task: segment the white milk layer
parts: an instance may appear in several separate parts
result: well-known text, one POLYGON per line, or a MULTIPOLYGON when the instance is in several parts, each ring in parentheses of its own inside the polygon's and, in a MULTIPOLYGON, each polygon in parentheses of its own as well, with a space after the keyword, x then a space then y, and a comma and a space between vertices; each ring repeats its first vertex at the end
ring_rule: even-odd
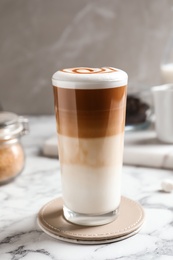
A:
POLYGON ((107 168, 102 167, 98 168, 94 168, 76 165, 71 166, 63 165, 62 168, 62 179, 63 197, 65 205, 71 210, 80 213, 84 214, 99 215, 110 212, 118 208, 120 202, 121 194, 121 165, 113 167, 107 168))
POLYGON ((125 72, 119 69, 114 68, 110 67, 94 68, 83 67, 79 67, 77 68, 71 68, 57 71, 57 72, 53 74, 52 81, 52 85, 55 86, 62 88, 75 89, 94 89, 111 88, 123 86, 127 85, 128 76, 125 72))
POLYGON ((64 203, 71 210, 79 213, 88 214, 103 214, 114 210, 119 206, 121 195, 121 172, 122 166, 123 144, 124 135, 122 134, 110 137, 98 138, 79 138, 72 138, 59 135, 59 150, 61 165, 62 186, 64 203))

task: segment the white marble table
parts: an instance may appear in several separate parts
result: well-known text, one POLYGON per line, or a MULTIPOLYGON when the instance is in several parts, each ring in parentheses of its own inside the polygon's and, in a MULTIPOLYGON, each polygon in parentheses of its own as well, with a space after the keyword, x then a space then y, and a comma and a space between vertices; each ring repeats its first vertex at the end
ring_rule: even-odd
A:
POLYGON ((37 213, 42 205, 61 194, 60 173, 58 160, 49 158, 43 157, 41 153, 41 148, 45 139, 55 133, 55 123, 53 117, 36 117, 30 118, 31 130, 30 135, 23 138, 23 142, 26 152, 27 157, 25 170, 15 181, 7 185, 0 187, 0 260, 35 260, 84 260, 91 259, 95 260, 100 259, 111 260, 116 259, 127 260, 144 259, 173 259, 173 193, 166 194, 160 191, 160 181, 166 178, 173 178, 173 171, 169 170, 163 170, 135 167, 123 167, 123 183, 122 194, 138 201, 143 205, 146 213, 146 221, 140 233, 128 239, 115 243, 100 245, 77 245, 59 241, 52 238, 42 232, 37 225, 36 220, 37 213))

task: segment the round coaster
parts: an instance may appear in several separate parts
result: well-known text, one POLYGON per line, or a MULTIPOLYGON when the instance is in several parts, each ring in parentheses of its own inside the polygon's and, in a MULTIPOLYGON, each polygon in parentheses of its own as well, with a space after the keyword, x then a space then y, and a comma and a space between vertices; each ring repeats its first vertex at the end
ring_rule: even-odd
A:
POLYGON ((113 242, 121 240, 129 237, 136 234, 140 229, 144 221, 144 212, 141 206, 136 202, 132 200, 122 196, 119 212, 119 216, 112 222, 104 225, 98 226, 91 226, 93 227, 76 225, 69 222, 64 218, 63 213, 63 203, 62 198, 59 197, 49 202, 41 208, 38 214, 38 223, 40 227, 44 232, 53 237, 61 240, 70 242, 74 243, 87 244, 99 244, 113 242))

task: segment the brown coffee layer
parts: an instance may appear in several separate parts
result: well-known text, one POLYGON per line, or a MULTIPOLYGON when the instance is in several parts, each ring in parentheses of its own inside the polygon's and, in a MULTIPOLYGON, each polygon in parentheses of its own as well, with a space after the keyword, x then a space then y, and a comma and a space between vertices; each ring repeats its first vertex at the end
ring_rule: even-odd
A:
POLYGON ((124 131, 125 118, 126 98, 126 85, 121 87, 112 88, 106 89, 69 89, 54 87, 54 95, 55 111, 57 123, 57 130, 59 134, 72 137, 89 138, 111 136, 120 133, 124 131))

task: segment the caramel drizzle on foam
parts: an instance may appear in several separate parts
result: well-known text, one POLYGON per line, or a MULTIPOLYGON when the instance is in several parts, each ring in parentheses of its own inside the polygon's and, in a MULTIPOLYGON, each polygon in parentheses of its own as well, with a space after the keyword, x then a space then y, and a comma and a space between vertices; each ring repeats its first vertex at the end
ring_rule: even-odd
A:
POLYGON ((97 74, 108 73, 117 72, 117 69, 110 67, 94 68, 82 67, 78 67, 80 68, 76 68, 62 69, 61 71, 66 73, 77 74, 97 74))

